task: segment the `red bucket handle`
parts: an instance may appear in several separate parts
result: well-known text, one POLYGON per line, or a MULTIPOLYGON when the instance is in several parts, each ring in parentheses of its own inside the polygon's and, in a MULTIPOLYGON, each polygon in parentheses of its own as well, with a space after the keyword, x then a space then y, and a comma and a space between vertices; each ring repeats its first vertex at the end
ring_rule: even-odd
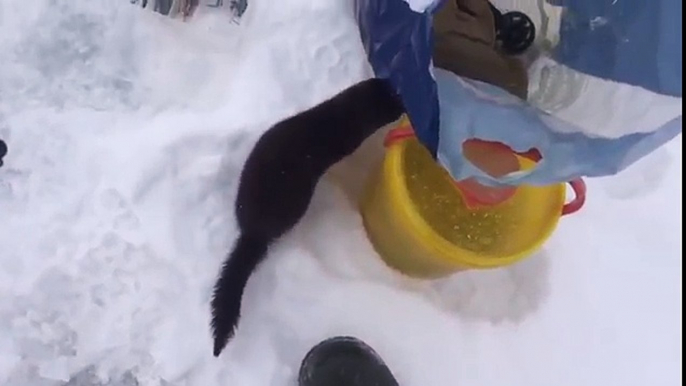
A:
POLYGON ((410 138, 415 136, 413 129, 409 123, 405 123, 400 126, 389 131, 386 135, 384 141, 384 146, 388 147, 395 143, 404 139, 410 138))
POLYGON ((562 216, 572 214, 577 212, 584 206, 586 199, 587 186, 582 178, 579 178, 568 182, 575 194, 575 198, 570 202, 565 204, 562 209, 562 216))
MULTIPOLYGON (((569 215, 577 212, 584 206, 586 199, 587 187, 585 182, 582 178, 578 178, 568 182, 572 189, 575 195, 574 199, 568 203, 564 204, 562 211, 562 216, 569 215)), ((405 123, 400 126, 389 131, 386 136, 384 142, 384 146, 388 147, 397 142, 415 136, 413 129, 409 123, 405 123)), ((508 146, 504 144, 498 144, 498 146, 505 146, 516 154, 536 162, 540 161, 542 157, 540 153, 536 148, 525 152, 515 152, 508 146)))

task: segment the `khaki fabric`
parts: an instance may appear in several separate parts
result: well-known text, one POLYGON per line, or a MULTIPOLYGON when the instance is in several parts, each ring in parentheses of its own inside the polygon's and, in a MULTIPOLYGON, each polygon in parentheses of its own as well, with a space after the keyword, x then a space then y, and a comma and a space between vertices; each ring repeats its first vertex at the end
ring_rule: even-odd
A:
POLYGON ((498 86, 523 99, 527 99, 528 81, 528 76, 523 64, 518 59, 506 55, 498 51, 495 39, 495 22, 487 0, 447 0, 434 16, 433 28, 434 34, 434 49, 433 58, 435 66, 452 72, 458 75, 498 86))

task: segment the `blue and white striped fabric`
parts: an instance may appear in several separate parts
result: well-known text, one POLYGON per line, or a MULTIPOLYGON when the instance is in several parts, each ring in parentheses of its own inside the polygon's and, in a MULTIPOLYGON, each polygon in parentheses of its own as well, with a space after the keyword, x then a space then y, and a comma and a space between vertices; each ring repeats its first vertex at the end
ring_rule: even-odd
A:
POLYGON ((379 77, 389 78, 400 92, 418 137, 455 179, 474 177, 487 184, 544 184, 561 182, 584 176, 606 176, 619 172, 681 133, 682 129, 682 97, 681 0, 556 0, 556 4, 564 7, 558 33, 559 41, 551 55, 537 60, 530 69, 530 98, 526 103, 494 86, 461 78, 449 72, 432 68, 430 56, 432 48, 431 15, 438 2, 429 0, 357 0, 357 9, 362 37, 371 64, 379 77), (533 171, 514 174, 495 179, 481 172, 463 158, 461 143, 470 138, 500 141, 519 151, 538 148, 544 158, 533 171))

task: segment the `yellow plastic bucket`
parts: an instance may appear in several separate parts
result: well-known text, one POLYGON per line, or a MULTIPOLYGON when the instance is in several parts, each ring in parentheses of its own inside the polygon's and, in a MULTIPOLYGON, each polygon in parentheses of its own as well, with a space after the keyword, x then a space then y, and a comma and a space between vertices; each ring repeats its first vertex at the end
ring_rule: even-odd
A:
MULTIPOLYGON (((421 278, 438 278, 466 269, 483 269, 500 267, 512 264, 532 254, 547 240, 556 227, 565 207, 566 185, 562 183, 548 186, 519 186, 511 197, 499 204, 478 208, 469 207, 465 203, 464 196, 446 170, 437 163, 413 135, 388 146, 381 167, 373 173, 362 196, 360 208, 367 234, 382 259, 390 266, 409 276, 421 278)), ((578 210, 583 204, 585 193, 583 181, 578 180, 574 186, 578 197, 569 213, 578 210)), ((530 167, 534 162, 518 156, 522 168, 530 167)))

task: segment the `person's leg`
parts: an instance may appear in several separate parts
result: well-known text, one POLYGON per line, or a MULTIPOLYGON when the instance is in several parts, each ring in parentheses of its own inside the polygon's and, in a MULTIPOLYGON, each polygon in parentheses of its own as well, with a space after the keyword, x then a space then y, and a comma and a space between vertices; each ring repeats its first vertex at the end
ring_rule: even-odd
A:
POLYGON ((171 0, 154 0, 154 4, 155 2, 153 10, 164 15, 169 15, 170 12, 172 7, 173 1, 171 0))
POLYGON ((321 342, 311 349, 302 361, 299 373, 298 386, 399 386, 398 382, 383 360, 371 347, 357 338, 349 337, 334 337, 321 342))

